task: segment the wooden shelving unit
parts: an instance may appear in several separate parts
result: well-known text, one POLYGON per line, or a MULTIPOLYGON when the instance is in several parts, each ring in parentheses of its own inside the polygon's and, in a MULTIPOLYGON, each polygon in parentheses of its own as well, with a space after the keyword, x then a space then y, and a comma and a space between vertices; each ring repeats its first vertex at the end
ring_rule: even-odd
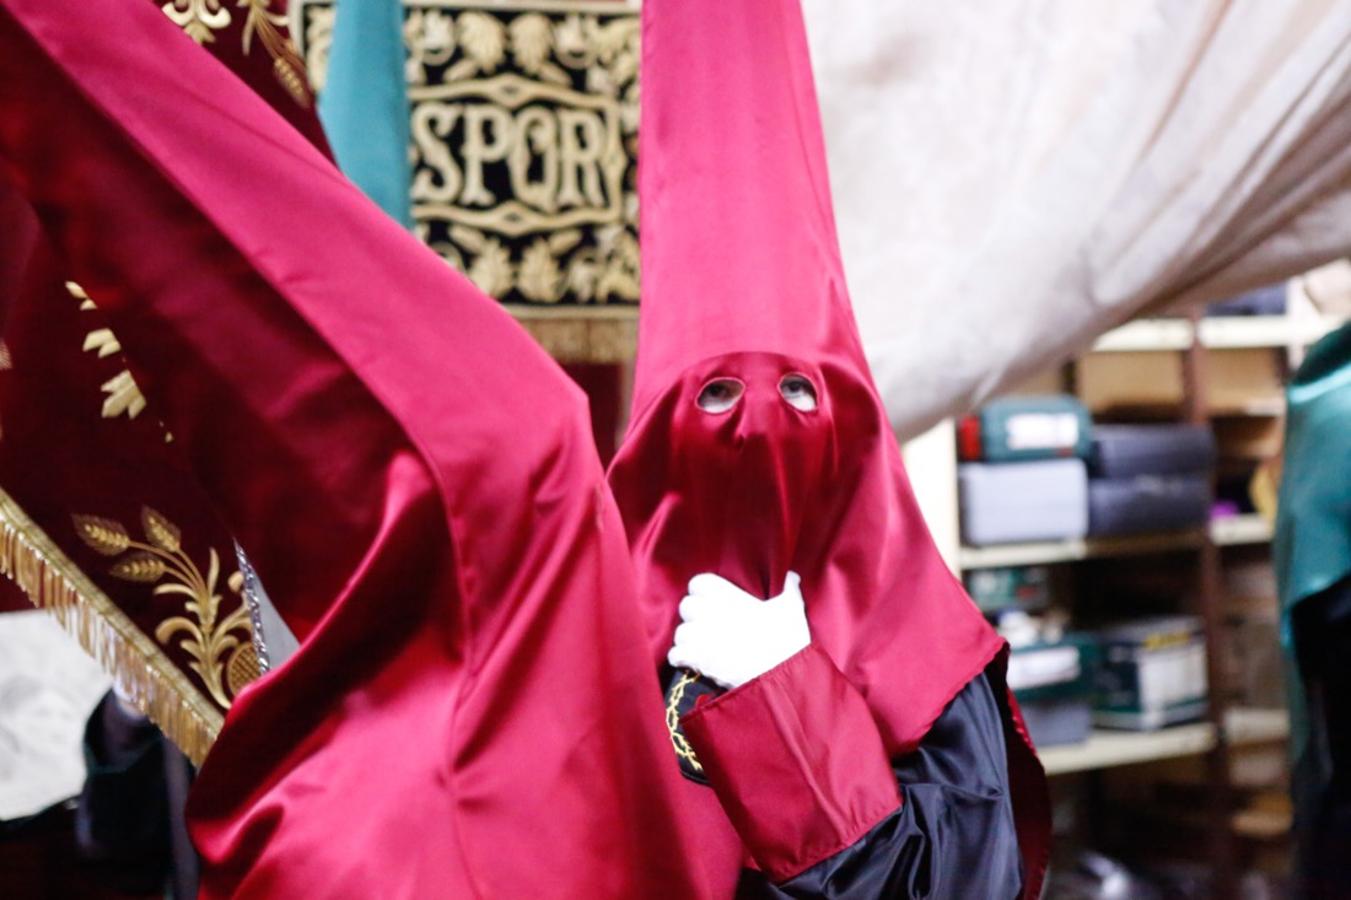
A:
MULTIPOLYGON (((1072 565, 1085 560, 1191 554, 1195 561, 1192 612, 1203 620, 1207 648, 1210 706, 1205 720, 1146 733, 1098 729, 1082 744, 1046 748, 1040 755, 1049 776, 1085 773, 1092 779, 1103 770, 1169 759, 1204 756, 1210 804, 1196 813, 1211 826, 1210 858, 1216 873, 1231 872, 1234 855, 1231 821, 1230 755, 1233 748, 1284 742, 1290 733, 1286 711, 1226 706, 1230 694, 1221 662, 1225 648, 1223 569, 1232 552, 1238 558, 1251 559, 1254 551, 1227 548, 1259 548, 1273 539, 1271 523, 1255 513, 1215 519, 1205 528, 1113 538, 1090 538, 975 547, 962 545, 957 552, 957 567, 963 571, 1027 565, 1072 565)), ((1227 360, 1209 361, 1210 354, 1267 349, 1285 357, 1276 370, 1293 368, 1308 345, 1340 326, 1341 322, 1314 313, 1307 299, 1300 305, 1293 289, 1285 316, 1154 318, 1130 322, 1100 337, 1089 354, 1181 354, 1181 418, 1207 426, 1220 417, 1278 417, 1284 415, 1284 400, 1275 384, 1269 397, 1258 393, 1246 396, 1212 390, 1210 368, 1224 371, 1227 360)), ((1080 386, 1068 368, 1061 374, 1067 389, 1080 386)), ((1230 887, 1222 876, 1216 887, 1221 894, 1230 887)))
POLYGON ((1087 538, 962 548, 959 557, 960 567, 964 570, 1001 567, 1064 563, 1094 558, 1108 558, 1195 550, 1204 539, 1203 531, 1197 530, 1112 538, 1087 538))

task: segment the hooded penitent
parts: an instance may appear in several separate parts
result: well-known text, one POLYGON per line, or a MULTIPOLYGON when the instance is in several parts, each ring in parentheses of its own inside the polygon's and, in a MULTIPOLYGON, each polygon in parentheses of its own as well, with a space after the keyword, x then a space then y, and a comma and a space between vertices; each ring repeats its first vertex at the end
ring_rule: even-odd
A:
POLYGON ((681 828, 653 674, 632 603, 631 565, 589 433, 583 397, 509 316, 374 207, 289 125, 143 0, 85 0, 77 8, 47 0, 0 1, 0 174, 25 193, 58 253, 108 316, 151 403, 303 646, 294 656, 239 695, 196 783, 189 813, 207 897, 574 897, 699 895, 693 849, 681 828))
MULTIPOLYGON (((842 272, 807 46, 797 0, 648 0, 643 7, 643 114, 640 150, 643 297, 631 427, 609 475, 634 554, 653 662, 660 666, 670 645, 686 583, 696 573, 713 571, 761 598, 778 594, 789 571, 799 572, 815 653, 825 653, 869 711, 888 758, 914 750, 949 702, 976 676, 989 668, 1002 704, 1002 644, 940 558, 921 517, 863 356, 842 272)), ((1009 697, 1006 730, 1012 786, 1029 896, 1036 896, 1044 867, 1046 839, 1044 780, 1009 697)), ((709 792, 690 782, 687 803, 700 817, 716 876, 732 878, 746 856, 727 816, 743 837, 758 827, 737 804, 735 785, 719 785, 724 816, 709 792)), ((757 865, 780 878, 819 857, 808 844, 822 835, 782 833, 771 850, 749 847, 757 865)), ((878 812, 862 799, 842 817, 865 820, 878 812)), ((783 803, 783 816, 795 814, 791 798, 783 803)))

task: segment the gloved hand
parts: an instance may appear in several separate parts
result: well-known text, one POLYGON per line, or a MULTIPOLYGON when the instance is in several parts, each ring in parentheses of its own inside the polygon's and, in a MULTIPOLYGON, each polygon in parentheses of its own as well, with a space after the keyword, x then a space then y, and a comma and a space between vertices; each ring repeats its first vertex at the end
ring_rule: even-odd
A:
POLYGON ((689 583, 687 596, 681 601, 679 609, 683 623, 677 627, 667 661, 674 667, 692 669, 727 688, 734 688, 768 671, 806 647, 811 639, 797 572, 789 572, 786 578, 783 593, 771 599, 761 600, 719 576, 709 573, 697 575, 689 583))

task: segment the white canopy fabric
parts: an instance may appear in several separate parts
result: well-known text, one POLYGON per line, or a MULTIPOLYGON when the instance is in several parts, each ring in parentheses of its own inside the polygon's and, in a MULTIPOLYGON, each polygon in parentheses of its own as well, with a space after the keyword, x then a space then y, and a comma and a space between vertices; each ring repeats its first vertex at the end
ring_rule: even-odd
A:
POLYGON ((1288 277, 1351 252, 1351 0, 969 0, 954 4, 873 0, 804 0, 826 131, 838 221, 854 304, 877 381, 898 433, 904 438, 1081 349, 1100 333, 1144 311, 1227 296, 1288 277))

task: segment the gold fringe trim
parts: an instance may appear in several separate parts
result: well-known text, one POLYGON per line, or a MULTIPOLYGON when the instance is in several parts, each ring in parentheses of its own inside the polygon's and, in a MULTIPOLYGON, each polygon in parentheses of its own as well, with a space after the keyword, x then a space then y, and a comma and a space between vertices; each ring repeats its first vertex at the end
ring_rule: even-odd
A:
POLYGON ((50 611, 70 635, 111 675, 119 690, 133 701, 196 766, 201 764, 221 727, 224 715, 190 684, 185 674, 65 555, 7 493, 0 488, 0 574, 9 577, 37 607, 50 611))
POLYGON ((505 304, 520 322, 554 359, 562 363, 624 364, 633 361, 636 352, 637 336, 636 318, 617 317, 609 318, 579 316, 575 317, 530 315, 533 311, 520 310, 525 304, 505 304))

